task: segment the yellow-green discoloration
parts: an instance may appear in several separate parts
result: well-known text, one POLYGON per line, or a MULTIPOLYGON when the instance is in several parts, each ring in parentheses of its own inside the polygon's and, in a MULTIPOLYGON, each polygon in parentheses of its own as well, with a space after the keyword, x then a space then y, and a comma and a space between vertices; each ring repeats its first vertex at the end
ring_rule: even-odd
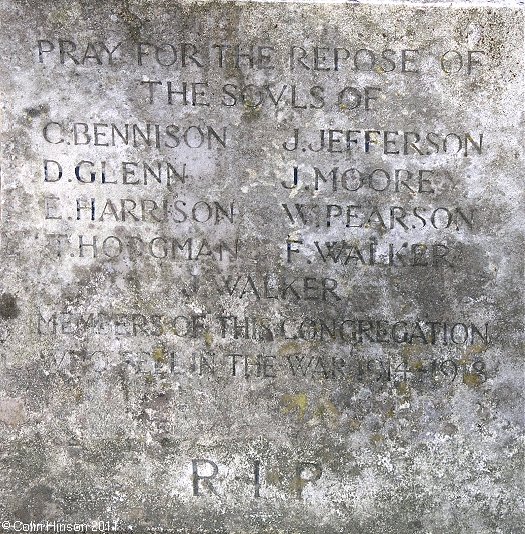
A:
POLYGON ((398 395, 404 399, 402 400, 407 400, 411 397, 411 393, 409 385, 407 382, 401 382, 397 385, 396 389, 398 395))
POLYGON ((206 330, 204 333, 204 337, 205 343, 207 347, 211 347, 211 346, 213 342, 213 336, 209 330, 206 330))
POLYGON ((290 413, 297 412, 299 418, 304 419, 308 403, 307 395, 303 393, 292 395, 285 395, 282 397, 283 411, 285 413, 290 413))
POLYGON ((477 374, 465 373, 463 376, 463 383, 468 386, 471 387, 477 387, 481 385, 483 381, 482 377, 481 376, 477 374))
POLYGON ((155 362, 158 363, 162 364, 167 362, 167 357, 165 352, 163 348, 162 347, 158 347, 154 349, 152 356, 155 362))
POLYGON ((317 406, 314 412, 315 416, 321 419, 327 419, 330 421, 334 422, 339 420, 340 414, 336 407, 331 401, 327 399, 323 399, 317 406))
POLYGON ((290 342, 282 345, 278 350, 279 357, 280 356, 285 356, 290 355, 296 353, 300 351, 300 347, 298 343, 296 342, 290 342))
POLYGON ((480 354, 484 352, 488 349, 488 345, 478 344, 473 344, 475 345, 467 346, 465 348, 465 356, 468 357, 468 356, 480 354))
POLYGON ((370 438, 370 441, 375 444, 378 444, 384 441, 384 437, 380 434, 376 433, 377 434, 373 434, 370 438))

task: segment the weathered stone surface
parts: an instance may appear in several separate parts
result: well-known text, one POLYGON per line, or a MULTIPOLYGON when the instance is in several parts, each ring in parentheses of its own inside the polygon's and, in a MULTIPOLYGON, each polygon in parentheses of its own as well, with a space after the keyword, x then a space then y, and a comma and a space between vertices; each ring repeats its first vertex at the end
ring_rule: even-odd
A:
POLYGON ((5 0, 1 5, 1 150, 0 425, 1 457, 0 514, 3 530, 41 520, 75 524, 105 521, 123 531, 257 533, 523 533, 523 357, 520 352, 523 311, 523 8, 518 4, 348 4, 38 1, 5 0))

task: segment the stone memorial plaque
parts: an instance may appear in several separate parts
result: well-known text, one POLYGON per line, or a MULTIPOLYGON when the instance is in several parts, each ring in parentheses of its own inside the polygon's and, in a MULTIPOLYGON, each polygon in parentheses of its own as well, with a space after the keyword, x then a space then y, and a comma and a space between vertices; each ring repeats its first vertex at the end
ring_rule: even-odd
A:
POLYGON ((158 1, 5 0, 1 3, 0 358, 0 518, 3 532, 338 533, 523 533, 523 356, 519 354, 523 314, 523 7, 518 3, 297 3, 158 1))

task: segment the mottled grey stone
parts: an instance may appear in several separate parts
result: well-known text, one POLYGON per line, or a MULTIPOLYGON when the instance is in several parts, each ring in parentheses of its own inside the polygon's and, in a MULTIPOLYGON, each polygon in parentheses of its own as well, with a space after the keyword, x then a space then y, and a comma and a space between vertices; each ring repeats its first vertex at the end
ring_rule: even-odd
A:
POLYGON ((155 1, 4 0, 0 5, 1 20, 0 341, 0 529, 30 530, 30 522, 56 522, 55 529, 103 520, 107 529, 196 533, 523 533, 523 209, 523 7, 521 2, 294 3, 155 1))

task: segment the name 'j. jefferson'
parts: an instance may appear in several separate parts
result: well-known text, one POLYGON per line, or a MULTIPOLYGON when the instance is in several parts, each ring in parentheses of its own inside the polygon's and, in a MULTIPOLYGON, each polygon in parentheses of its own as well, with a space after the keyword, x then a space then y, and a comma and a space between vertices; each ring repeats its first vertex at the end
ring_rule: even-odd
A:
POLYGON ((428 156, 439 154, 460 155, 466 157, 472 154, 482 154, 483 144, 483 133, 475 133, 395 131, 368 129, 362 130, 344 129, 322 129, 305 132, 296 127, 292 134, 282 145, 285 150, 290 151, 343 153, 343 152, 371 154, 428 156))

